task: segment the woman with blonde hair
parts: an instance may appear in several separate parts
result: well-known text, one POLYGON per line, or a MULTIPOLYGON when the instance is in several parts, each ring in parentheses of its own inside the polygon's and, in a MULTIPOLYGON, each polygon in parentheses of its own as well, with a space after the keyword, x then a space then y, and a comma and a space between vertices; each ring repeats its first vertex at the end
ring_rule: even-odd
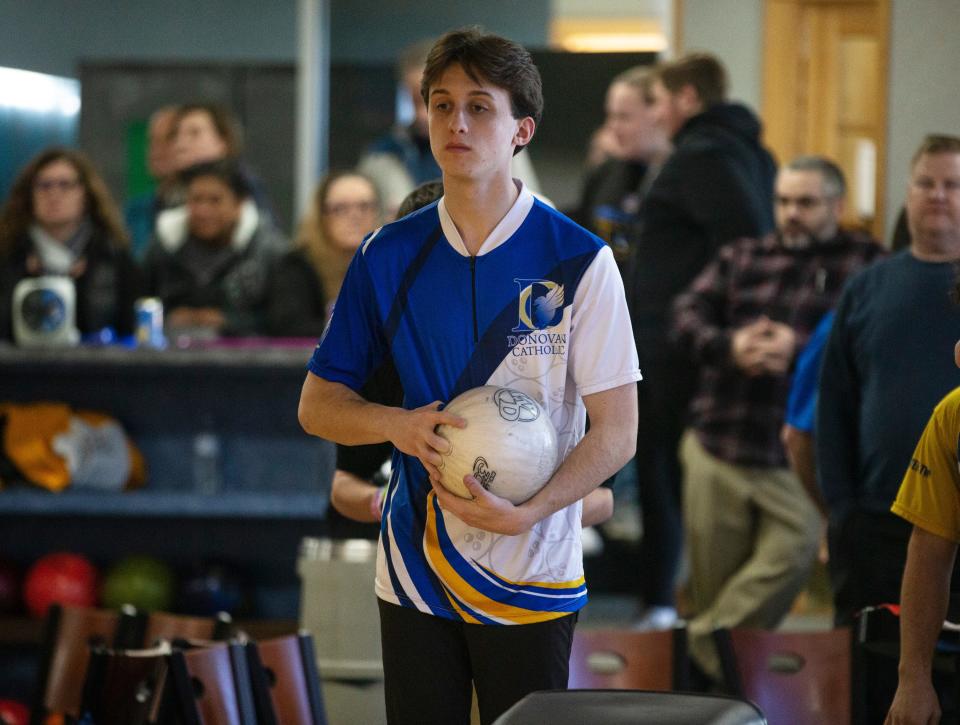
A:
POLYGON ((322 179, 314 195, 311 208, 301 226, 295 248, 280 260, 274 273, 270 296, 269 324, 272 335, 295 337, 318 337, 323 330, 354 254, 365 236, 380 223, 381 203, 373 182, 362 174, 352 171, 333 171, 322 179))
POLYGON ((30 161, 19 174, 0 215, 0 340, 12 337, 12 300, 14 287, 24 278, 51 275, 71 277, 76 285, 76 324, 81 335, 102 335, 107 328, 116 336, 131 335, 134 329, 134 301, 141 293, 141 278, 129 252, 129 241, 120 213, 103 180, 85 155, 75 150, 55 147, 44 150, 30 161))

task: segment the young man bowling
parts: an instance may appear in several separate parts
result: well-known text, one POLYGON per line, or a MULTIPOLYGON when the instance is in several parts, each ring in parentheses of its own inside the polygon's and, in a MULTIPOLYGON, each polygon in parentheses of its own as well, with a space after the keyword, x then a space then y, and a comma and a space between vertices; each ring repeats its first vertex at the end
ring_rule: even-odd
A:
POLYGON ((633 456, 637 420, 635 386, 640 374, 620 277, 608 246, 539 201, 510 175, 510 158, 531 141, 542 111, 541 78, 527 51, 509 40, 468 28, 443 35, 431 50, 423 73, 422 94, 428 108, 431 148, 443 172, 444 198, 371 234, 354 257, 330 323, 311 360, 298 411, 305 431, 347 445, 390 441, 395 447, 393 471, 383 510, 375 592, 379 598, 388 720, 392 723, 468 723, 473 682, 483 723, 489 723, 531 690, 565 688, 575 614, 587 601, 580 546, 581 499, 633 456), (487 492, 471 475, 463 479, 473 499, 460 499, 435 483, 446 441, 434 432, 439 423, 464 426, 466 422, 438 408, 460 393, 481 384, 511 387, 539 400, 557 429, 562 463, 544 488, 520 506, 487 492), (387 354, 394 359, 406 398, 402 409, 369 403, 356 392, 387 354))

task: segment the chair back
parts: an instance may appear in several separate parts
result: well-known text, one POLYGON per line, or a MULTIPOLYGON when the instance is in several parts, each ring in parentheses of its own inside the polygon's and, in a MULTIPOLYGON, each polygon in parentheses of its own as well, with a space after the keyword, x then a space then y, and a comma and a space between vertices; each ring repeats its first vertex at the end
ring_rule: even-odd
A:
POLYGON ((229 614, 222 613, 214 617, 204 617, 181 615, 158 611, 154 611, 149 614, 146 620, 143 638, 143 642, 146 647, 153 647, 161 640, 173 641, 179 639, 185 640, 204 641, 223 640, 229 637, 232 624, 229 614))
POLYGON ((183 725, 256 725, 249 675, 245 654, 241 645, 234 643, 218 643, 210 646, 186 650, 175 649, 169 656, 169 681, 175 710, 183 725))
POLYGON ((571 651, 568 687, 572 689, 635 689, 665 691, 689 688, 685 627, 662 631, 637 631, 622 629, 601 629, 579 628, 575 630, 571 651))
POLYGON ((98 647, 92 651, 86 677, 81 708, 81 722, 85 719, 98 725, 145 725, 154 721, 154 716, 158 711, 166 680, 167 658, 170 652, 168 645, 146 650, 114 650, 98 647))
POLYGON ((41 642, 40 663, 38 669, 38 681, 31 722, 42 722, 45 713, 62 713, 72 717, 78 717, 91 646, 110 646, 127 639, 124 629, 135 617, 135 611, 126 608, 124 612, 91 608, 54 605, 48 610, 41 642))
POLYGON ((728 687, 733 694, 754 701, 766 715, 772 725, 819 725, 823 723, 847 723, 851 721, 852 642, 850 629, 845 627, 829 630, 805 632, 791 632, 744 629, 716 630, 714 634, 728 687))
POLYGON ((535 692, 526 696, 495 720, 493 725, 578 725, 598 723, 605 725, 767 725, 763 715, 752 703, 722 695, 626 690, 557 690, 535 692))
POLYGON ((257 717, 259 725, 279 725, 290 723, 301 725, 328 725, 320 686, 318 670, 315 662, 314 645, 310 634, 303 631, 298 634, 263 641, 259 643, 249 642, 246 647, 257 717))

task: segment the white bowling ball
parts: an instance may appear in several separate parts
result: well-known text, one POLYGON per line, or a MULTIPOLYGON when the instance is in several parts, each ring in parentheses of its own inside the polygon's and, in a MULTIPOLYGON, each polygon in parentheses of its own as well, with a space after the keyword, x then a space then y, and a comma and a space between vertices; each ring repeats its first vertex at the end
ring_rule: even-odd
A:
POLYGON ((471 389, 454 398, 444 409, 466 420, 466 427, 462 429, 446 425, 437 426, 437 432, 450 443, 450 450, 443 456, 439 469, 443 486, 461 498, 472 498, 462 481, 465 474, 472 474, 487 490, 516 504, 527 501, 548 482, 558 465, 558 452, 556 431, 546 412, 536 400, 518 390, 490 385, 471 389))

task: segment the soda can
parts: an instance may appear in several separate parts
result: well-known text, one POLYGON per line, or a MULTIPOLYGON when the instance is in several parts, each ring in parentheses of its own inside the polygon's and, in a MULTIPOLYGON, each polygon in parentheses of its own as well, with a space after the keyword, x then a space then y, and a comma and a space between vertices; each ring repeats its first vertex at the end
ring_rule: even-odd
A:
POLYGON ((135 334, 137 347, 165 348, 166 344, 163 321, 163 305, 161 299, 154 297, 146 297, 135 300, 135 317, 136 323, 135 334))

